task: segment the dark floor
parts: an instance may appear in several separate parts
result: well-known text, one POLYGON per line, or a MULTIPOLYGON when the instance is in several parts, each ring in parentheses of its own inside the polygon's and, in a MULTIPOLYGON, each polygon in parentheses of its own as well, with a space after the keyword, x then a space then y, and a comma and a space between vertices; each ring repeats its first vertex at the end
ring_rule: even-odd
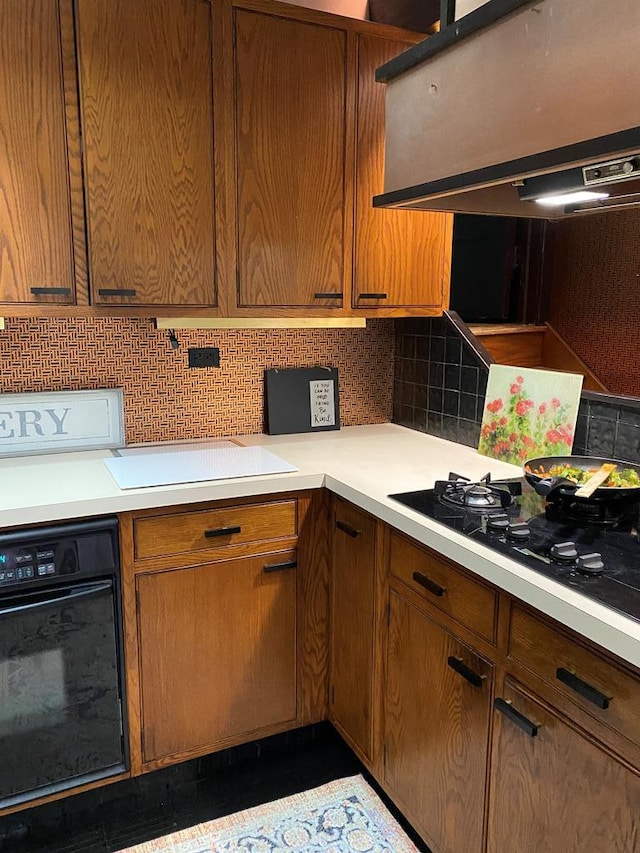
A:
MULTIPOLYGON (((17 853, 107 853, 228 814, 312 788, 341 777, 366 771, 329 724, 320 724, 239 747, 32 809, 0 819, 0 852, 17 853)), ((429 852, 404 822, 405 827, 420 850, 429 852)))

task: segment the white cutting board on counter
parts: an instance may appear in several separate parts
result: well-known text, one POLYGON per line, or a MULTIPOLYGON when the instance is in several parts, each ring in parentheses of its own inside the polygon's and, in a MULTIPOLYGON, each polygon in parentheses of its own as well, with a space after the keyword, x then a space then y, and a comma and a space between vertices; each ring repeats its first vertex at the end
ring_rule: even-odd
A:
POLYGON ((246 447, 231 445, 230 447, 186 449, 163 451, 157 448, 155 452, 145 452, 105 459, 104 463, 121 490, 151 487, 294 472, 297 468, 264 448, 256 446, 246 447))

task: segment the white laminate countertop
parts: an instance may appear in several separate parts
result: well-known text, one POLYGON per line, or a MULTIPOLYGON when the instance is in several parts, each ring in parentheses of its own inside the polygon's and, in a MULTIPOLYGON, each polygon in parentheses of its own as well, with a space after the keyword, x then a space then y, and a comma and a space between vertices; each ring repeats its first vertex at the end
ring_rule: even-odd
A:
POLYGON ((486 458, 470 448, 391 424, 353 427, 333 432, 279 436, 252 435, 239 437, 238 443, 263 446, 297 467, 297 472, 254 477, 120 491, 102 460, 111 456, 110 451, 91 451, 0 459, 0 528, 188 503, 325 487, 569 627, 640 668, 640 623, 600 604, 389 499, 388 494, 432 487, 436 479, 446 479, 450 470, 477 479, 489 471, 493 477, 521 476, 521 468, 486 458))

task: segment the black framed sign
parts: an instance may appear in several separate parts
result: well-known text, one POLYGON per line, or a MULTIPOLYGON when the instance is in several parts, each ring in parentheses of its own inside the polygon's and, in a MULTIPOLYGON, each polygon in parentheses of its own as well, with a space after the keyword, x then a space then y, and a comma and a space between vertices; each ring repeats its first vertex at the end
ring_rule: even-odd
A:
POLYGON ((338 368, 326 367, 315 368, 269 369, 265 371, 265 431, 269 434, 280 434, 336 430, 340 429, 339 407, 338 368))

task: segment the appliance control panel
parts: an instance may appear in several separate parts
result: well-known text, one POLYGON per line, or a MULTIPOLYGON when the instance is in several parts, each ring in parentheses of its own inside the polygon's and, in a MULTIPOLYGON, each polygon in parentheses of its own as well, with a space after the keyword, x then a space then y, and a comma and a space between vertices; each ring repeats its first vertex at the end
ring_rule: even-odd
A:
POLYGON ((13 584, 23 584, 30 581, 36 582, 53 577, 67 576, 77 573, 79 569, 77 547, 76 541, 71 539, 46 543, 40 543, 36 545, 20 545, 0 548, 0 589, 13 584))

